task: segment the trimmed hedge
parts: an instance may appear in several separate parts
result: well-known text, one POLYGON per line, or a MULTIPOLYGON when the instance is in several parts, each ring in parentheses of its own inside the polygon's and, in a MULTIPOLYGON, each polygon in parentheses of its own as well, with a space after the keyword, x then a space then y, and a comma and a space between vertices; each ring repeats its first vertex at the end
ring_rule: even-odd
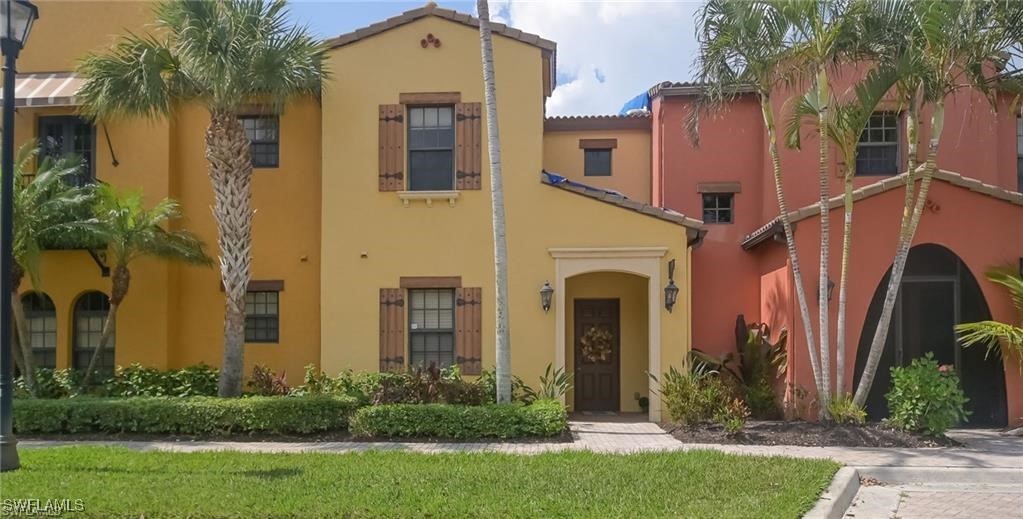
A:
POLYGON ((358 405, 355 398, 318 395, 296 397, 256 397, 234 398, 200 397, 181 398, 177 397, 94 398, 86 397, 53 400, 37 399, 17 399, 14 403, 14 428, 18 434, 63 433, 126 433, 212 435, 256 433, 279 434, 308 434, 325 431, 346 429, 349 418, 358 405))
POLYGON ((567 416, 565 408, 560 402, 545 400, 526 405, 516 404, 493 404, 478 406, 470 406, 435 404, 394 404, 365 407, 358 409, 351 419, 350 430, 355 436, 368 437, 425 437, 458 439, 546 437, 557 436, 567 428, 567 416))

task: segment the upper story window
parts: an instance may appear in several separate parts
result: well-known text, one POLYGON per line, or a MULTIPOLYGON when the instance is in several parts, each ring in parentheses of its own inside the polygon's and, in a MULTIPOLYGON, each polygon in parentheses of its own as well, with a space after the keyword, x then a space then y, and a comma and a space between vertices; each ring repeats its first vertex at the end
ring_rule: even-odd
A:
POLYGON ((279 343, 279 291, 248 291, 245 297, 246 309, 245 342, 256 343, 279 343))
POLYGON ((454 149, 455 145, 454 110, 452 106, 423 106, 408 108, 409 127, 408 132, 408 189, 414 191, 445 191, 454 189, 454 149))
POLYGON ((592 148, 590 149, 584 149, 584 176, 611 176, 612 172, 612 149, 608 148, 592 148))
POLYGON ((250 141, 251 159, 253 168, 277 168, 279 164, 279 118, 275 116, 240 116, 240 120, 250 141))
POLYGON ((872 115, 862 133, 859 141, 856 165, 856 175, 893 175, 898 173, 899 165, 898 140, 898 112, 877 112, 872 115))
POLYGON ((38 127, 38 139, 42 155, 57 159, 68 157, 76 157, 82 161, 82 165, 76 174, 70 177, 68 181, 80 186, 93 182, 95 178, 94 165, 95 136, 94 125, 87 120, 76 116, 45 116, 39 118, 38 127))
POLYGON ((455 363, 455 326, 454 322, 455 298, 454 289, 410 289, 409 294, 410 303, 409 316, 409 351, 410 364, 428 366, 432 364, 439 368, 445 368, 455 363))
POLYGON ((706 223, 733 223, 733 211, 734 193, 702 193, 703 209, 703 221, 706 223))
POLYGON ((1017 152, 1017 183, 1018 181, 1017 189, 1019 192, 1023 192, 1023 118, 1017 116, 1016 120, 1017 152))

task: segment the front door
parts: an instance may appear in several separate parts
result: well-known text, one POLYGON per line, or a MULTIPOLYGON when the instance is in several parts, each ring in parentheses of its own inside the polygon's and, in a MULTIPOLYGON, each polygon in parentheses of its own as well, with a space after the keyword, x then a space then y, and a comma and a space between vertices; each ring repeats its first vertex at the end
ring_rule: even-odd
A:
POLYGON ((574 303, 574 402, 576 411, 618 411, 620 399, 619 394, 619 364, 620 342, 619 299, 576 299, 574 303))

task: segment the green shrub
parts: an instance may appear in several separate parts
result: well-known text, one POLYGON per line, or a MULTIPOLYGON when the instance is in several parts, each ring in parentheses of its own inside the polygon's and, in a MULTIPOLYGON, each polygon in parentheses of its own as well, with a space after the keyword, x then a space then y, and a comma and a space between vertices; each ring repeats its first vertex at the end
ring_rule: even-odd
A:
POLYGON ((557 436, 567 428, 567 416, 564 406, 558 401, 542 400, 529 405, 515 404, 491 404, 476 406, 433 404, 395 404, 364 407, 357 410, 351 420, 351 430, 354 435, 365 437, 400 437, 404 438, 421 437, 461 439, 545 437, 557 436))
POLYGON ((72 433, 128 433, 210 435, 256 433, 279 434, 306 434, 331 430, 344 430, 347 426, 349 417, 358 405, 354 398, 312 395, 289 397, 249 397, 234 399, 210 397, 155 397, 105 398, 85 397, 52 400, 28 399, 16 401, 14 407, 14 429, 21 434, 72 433))
MULTIPOLYGON (((80 385, 81 374, 75 370, 67 369, 36 368, 34 380, 37 398, 66 398, 76 394, 80 385)), ((24 382, 23 377, 19 376, 14 380, 15 390, 15 395, 19 397, 27 397, 31 396, 24 382)))
POLYGON ((443 403, 458 405, 481 405, 488 401, 484 386, 477 381, 464 380, 456 368, 441 370, 432 365, 427 368, 417 367, 411 368, 405 372, 382 374, 379 380, 379 388, 371 400, 376 405, 389 404, 420 404, 443 403))
POLYGON ((726 407, 731 403, 734 397, 732 389, 723 381, 716 371, 708 369, 704 364, 696 362, 691 369, 681 371, 672 366, 659 382, 663 405, 673 421, 688 425, 709 421, 714 421, 719 417, 727 415, 726 407))
POLYGON ((965 420, 968 416, 965 406, 968 400, 963 393, 958 376, 951 366, 940 366, 929 351, 925 357, 914 359, 908 367, 892 367, 892 388, 886 395, 890 413, 889 422, 905 430, 922 432, 936 436, 942 435, 947 429, 965 420))
POLYGON ((866 413, 863 408, 855 404, 850 394, 843 394, 832 398, 829 403, 827 411, 830 418, 835 422, 841 424, 863 424, 866 420, 866 413))
POLYGON ((733 398, 716 411, 713 420, 723 426, 727 434, 734 434, 739 432, 745 425, 751 413, 745 402, 738 398, 733 398))
MULTIPOLYGON (((218 369, 204 364, 197 365, 175 370, 162 370, 135 363, 125 367, 117 367, 113 375, 103 380, 97 380, 96 384, 86 389, 85 394, 114 397, 163 396, 189 397, 194 396, 213 396, 217 394, 218 369)), ((66 398, 80 394, 81 372, 71 369, 59 369, 37 368, 35 372, 36 398, 66 398)), ((17 397, 31 397, 20 376, 15 382, 17 397)))

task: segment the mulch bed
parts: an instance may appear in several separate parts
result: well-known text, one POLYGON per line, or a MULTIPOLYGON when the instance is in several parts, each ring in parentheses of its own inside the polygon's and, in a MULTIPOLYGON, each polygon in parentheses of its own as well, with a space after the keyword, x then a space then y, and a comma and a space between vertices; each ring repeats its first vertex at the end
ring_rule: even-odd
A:
POLYGON ((484 438, 472 440, 439 438, 356 438, 346 431, 329 431, 316 434, 303 436, 293 435, 246 434, 199 436, 148 434, 116 433, 109 434, 93 433, 67 434, 41 434, 17 436, 18 440, 63 441, 67 442, 82 441, 152 441, 185 442, 215 441, 220 442, 266 442, 299 443, 354 442, 455 443, 501 443, 522 444, 545 443, 570 443, 574 440, 568 430, 556 437, 499 439, 495 438, 484 438))
POLYGON ((710 423, 687 426, 676 424, 661 424, 662 428, 684 443, 705 443, 766 445, 869 447, 938 447, 959 446, 958 442, 946 437, 936 438, 894 429, 882 423, 870 423, 863 425, 844 425, 799 421, 749 421, 741 432, 728 435, 720 425, 710 423))

